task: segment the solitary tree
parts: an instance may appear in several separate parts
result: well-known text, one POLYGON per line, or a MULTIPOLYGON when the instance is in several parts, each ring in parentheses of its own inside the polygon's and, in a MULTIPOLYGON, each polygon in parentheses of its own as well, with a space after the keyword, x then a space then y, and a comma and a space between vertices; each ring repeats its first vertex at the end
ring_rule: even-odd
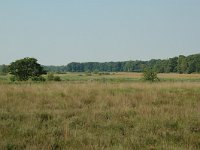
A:
POLYGON ((10 73, 15 76, 17 80, 24 81, 29 79, 30 78, 34 77, 38 77, 42 75, 42 74, 46 74, 46 72, 41 65, 37 63, 37 59, 33 58, 27 58, 29 57, 25 58, 24 58, 11 63, 9 66, 10 73))
POLYGON ((145 80, 154 82, 155 81, 160 81, 160 80, 157 76, 157 72, 152 69, 148 69, 150 68, 146 69, 145 69, 143 73, 144 78, 145 80))

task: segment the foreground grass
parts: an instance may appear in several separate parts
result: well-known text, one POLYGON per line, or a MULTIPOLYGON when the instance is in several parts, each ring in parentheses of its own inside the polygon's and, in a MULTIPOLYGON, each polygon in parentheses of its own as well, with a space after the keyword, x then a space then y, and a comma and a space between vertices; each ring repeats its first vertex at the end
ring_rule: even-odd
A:
POLYGON ((69 83, 63 82, 57 83, 34 84, 0 84, 0 149, 83 149, 180 149, 192 149, 190 150, 200 149, 200 83, 181 82, 167 82, 151 84, 153 83, 101 83, 97 82, 69 83))

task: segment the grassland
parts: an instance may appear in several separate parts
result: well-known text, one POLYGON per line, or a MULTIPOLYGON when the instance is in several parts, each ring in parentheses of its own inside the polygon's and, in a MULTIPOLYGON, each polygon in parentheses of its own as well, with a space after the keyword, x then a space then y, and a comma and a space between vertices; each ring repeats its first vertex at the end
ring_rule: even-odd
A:
POLYGON ((144 82, 141 78, 141 74, 133 73, 118 73, 110 75, 86 75, 83 73, 72 74, 71 73, 60 75, 63 82, 54 82, 34 83, 30 82, 20 83, 11 83, 7 81, 7 77, 1 77, 0 88, 0 149, 31 149, 35 150, 40 149, 97 149, 111 149, 115 150, 120 149, 137 149, 195 150, 200 149, 200 75, 196 74, 188 75, 166 74, 160 74, 161 82, 156 83, 144 82))

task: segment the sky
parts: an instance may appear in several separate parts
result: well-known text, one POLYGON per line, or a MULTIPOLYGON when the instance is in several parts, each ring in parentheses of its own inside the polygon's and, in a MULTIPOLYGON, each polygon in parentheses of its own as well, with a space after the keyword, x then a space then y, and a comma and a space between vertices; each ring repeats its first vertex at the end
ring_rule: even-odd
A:
POLYGON ((200 0, 0 0, 0 64, 8 64, 18 59, 26 57, 33 57, 39 60, 37 61, 44 65, 65 65, 71 62, 100 62, 115 61, 136 60, 165 59, 180 55, 188 55, 200 52, 200 0))

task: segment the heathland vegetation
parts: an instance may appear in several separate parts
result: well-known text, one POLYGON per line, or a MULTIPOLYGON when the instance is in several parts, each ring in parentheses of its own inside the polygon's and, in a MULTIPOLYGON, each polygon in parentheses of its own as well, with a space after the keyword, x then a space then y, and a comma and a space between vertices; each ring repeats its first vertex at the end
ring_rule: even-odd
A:
POLYGON ((141 80, 142 74, 136 73, 117 73, 108 75, 69 73, 60 75, 62 82, 43 82, 37 83, 28 81, 11 83, 5 79, 0 82, 0 145, 1 149, 82 149, 148 149, 189 149, 194 150, 200 149, 200 113, 199 109, 200 105, 200 74, 159 74, 160 82, 144 82, 141 80))
MULTIPOLYGON (((97 70, 88 70, 85 72, 68 72, 60 74, 46 73, 44 71, 34 58, 31 65, 26 57, 26 63, 17 63, 23 66, 28 64, 36 67, 31 67, 32 71, 28 70, 21 80, 10 81, 11 77, 19 75, 14 73, 10 74, 12 67, 2 66, 2 73, 0 76, 0 149, 15 150, 32 149, 30 150, 43 149, 51 150, 62 149, 110 149, 114 150, 123 149, 137 149, 190 150, 200 150, 200 73, 184 74, 192 72, 185 71, 178 73, 161 73, 157 74, 154 67, 148 65, 144 73, 124 72, 109 72, 97 70), (159 80, 161 82, 149 82, 148 79, 151 81, 159 80), (38 78, 44 80, 32 80, 38 78)), ((196 68, 200 65, 199 60, 194 60, 196 68)), ((187 60, 187 71, 191 64, 187 60)), ((13 69, 18 72, 22 67, 13 69)))

